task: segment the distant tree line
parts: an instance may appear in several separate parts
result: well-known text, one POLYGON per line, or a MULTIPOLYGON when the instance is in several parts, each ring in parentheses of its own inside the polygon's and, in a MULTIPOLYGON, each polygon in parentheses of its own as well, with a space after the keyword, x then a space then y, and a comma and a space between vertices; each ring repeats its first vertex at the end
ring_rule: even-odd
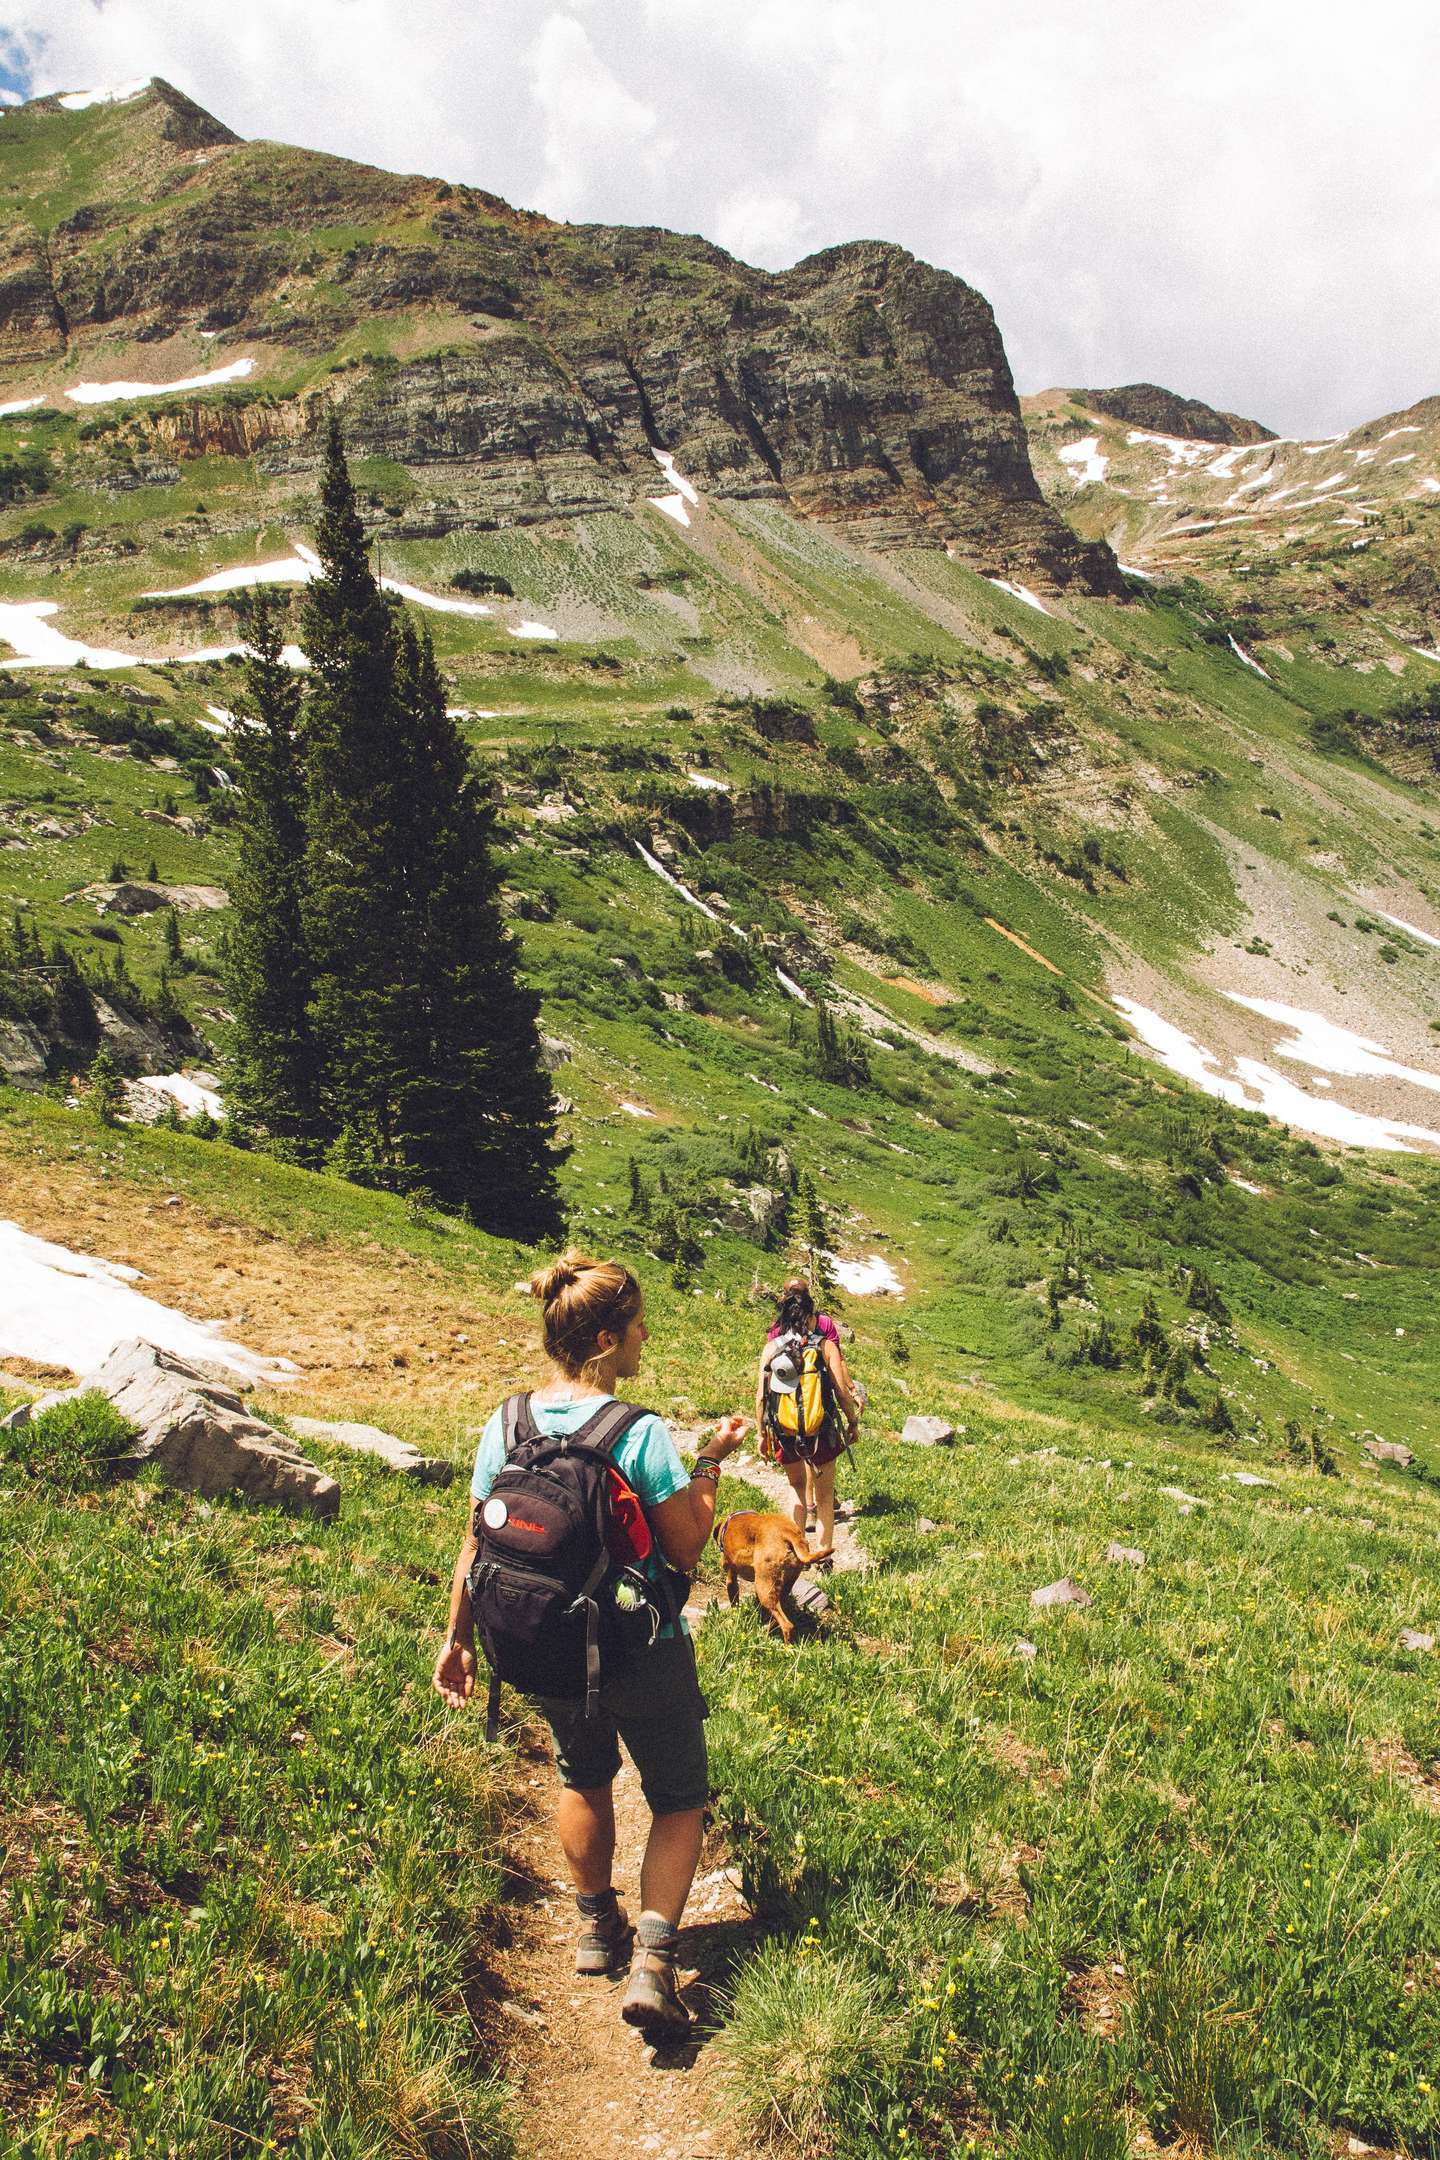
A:
POLYGON ((429 636, 382 593, 371 567, 337 422, 331 416, 315 545, 324 570, 307 588, 301 634, 311 667, 301 679, 282 658, 282 604, 262 587, 246 602, 247 688, 231 740, 231 769, 240 789, 225 976, 236 1023, 227 1094, 236 1130, 305 1165, 328 1163, 353 1180, 468 1212, 483 1227, 531 1240, 560 1231, 554 1098, 540 1059, 537 998, 517 977, 517 951, 500 913, 493 799, 450 716, 429 636))

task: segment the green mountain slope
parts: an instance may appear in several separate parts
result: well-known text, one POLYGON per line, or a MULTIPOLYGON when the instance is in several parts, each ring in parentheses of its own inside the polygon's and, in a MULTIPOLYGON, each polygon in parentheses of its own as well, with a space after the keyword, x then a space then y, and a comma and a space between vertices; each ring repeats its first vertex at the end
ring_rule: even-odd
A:
MULTIPOLYGON (((377 1419, 460 1461, 467 1427, 532 1366, 532 1316, 509 1288, 531 1257, 446 1219, 195 1136, 93 1120, 77 969, 128 1072, 224 1071, 228 717, 239 688, 231 577, 285 563, 299 613, 320 413, 340 399, 382 571, 422 612, 501 806, 508 896, 564 1097, 574 1233, 635 1260, 652 1292, 651 1400, 685 1425, 745 1402, 761 1319, 751 1299, 791 1264, 806 1173, 859 1288, 838 1298, 873 1410, 850 1480, 879 1569, 838 1589, 836 1635, 789 1660, 741 1615, 701 1629, 727 1836, 771 1941, 742 1963, 731 2031, 752 2078, 748 2135, 795 2107, 774 2042, 774 1998, 841 2003, 864 2044, 815 2067, 829 2115, 809 2150, 1119 2154, 1137 2134, 1241 2151, 1435 2150, 1434 1686, 1401 1629, 1433 1632, 1437 1353, 1431 1322, 1440 1078, 1431 516, 1422 497, 1427 405, 1329 446, 1130 442, 1131 426, 1057 392, 1021 417, 984 301, 891 249, 839 249, 772 280, 691 239, 557 227, 478 194, 234 138, 163 86, 76 114, 49 99, 0 119, 11 263, 0 467, 0 881, 11 930, 0 975, 0 1209, 34 1233, 143 1268, 153 1292, 303 1366, 289 1408, 377 1419), (1260 460, 1267 499, 1335 459, 1345 484, 1230 528, 1211 515, 1260 460), (87 382, 172 383, 248 360, 244 379, 88 405, 66 395, 87 382), (1096 1597, 1089 1611, 1031 1613, 1029 1591, 1070 1572, 1096 1597), (956 1450, 922 1455, 897 1437, 917 1408, 960 1428, 956 1450)), ((26 1926, 0 1982, 24 2019, 0 2044, 0 2116, 74 2150, 426 2152, 500 2149, 470 1986, 485 1947, 414 1842, 420 1733, 446 1826, 466 1804, 476 1759, 426 1706, 412 1644, 458 1528, 458 1509, 347 1483, 346 1513, 292 1550, 269 1524, 153 1491, 67 1511, 9 1460, 0 1479, 23 1527, 6 1569, 3 1902, 26 1926), (160 1683, 174 1657, 235 1675, 236 1713, 160 1683), (381 2028, 372 2079, 340 2125, 333 2098, 381 2028), (345 1708, 314 1758, 287 1737, 334 1697, 345 1708), (332 2057, 314 2038, 317 1989, 350 2004, 332 2057), (174 1558, 185 1597, 144 1590, 157 1549, 174 1558), (41 1742, 55 1702, 92 1751, 41 1742), (256 1810, 256 1788, 280 1789, 285 1850, 256 1810)))

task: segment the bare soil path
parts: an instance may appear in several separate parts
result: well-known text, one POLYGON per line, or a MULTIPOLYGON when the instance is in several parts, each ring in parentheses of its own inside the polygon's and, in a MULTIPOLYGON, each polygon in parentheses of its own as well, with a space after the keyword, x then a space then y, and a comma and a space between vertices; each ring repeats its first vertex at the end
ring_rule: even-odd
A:
MULTIPOLYGON (((749 2148, 727 2131, 709 2043, 719 2023, 719 1996, 739 1951, 752 1937, 751 1917, 718 1839, 708 1837, 681 1933, 679 1965, 683 1998, 696 2023, 683 2044, 656 2048, 619 2018, 624 1979, 579 1979, 574 1972, 574 1944, 580 1925, 555 1828, 556 1779, 544 1743, 536 1742, 517 1761, 523 1806, 509 1847, 507 1901, 514 1916, 512 1942, 495 1963, 494 2036, 517 2096, 523 2160, 729 2160, 749 2160, 749 2148)), ((639 1863, 650 1821, 634 1768, 626 1760, 616 1784, 617 1852, 615 1882, 634 1920, 639 1908, 639 1863)), ((692 1610, 710 1598, 702 1589, 692 1610)))

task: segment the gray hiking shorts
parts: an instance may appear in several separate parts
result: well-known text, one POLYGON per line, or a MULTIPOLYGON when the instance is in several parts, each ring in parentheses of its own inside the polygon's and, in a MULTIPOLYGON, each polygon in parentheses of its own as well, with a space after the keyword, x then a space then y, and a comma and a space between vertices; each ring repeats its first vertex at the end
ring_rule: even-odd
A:
POLYGON ((704 1725, 709 1710, 699 1686, 692 1640, 686 1633, 663 1637, 601 1688, 597 1715, 586 1720, 582 1704, 535 1697, 534 1701, 550 1729, 559 1779, 568 1788, 587 1792, 609 1786, 621 1768, 621 1740, 635 1765, 647 1805, 656 1816, 703 1808, 708 1798, 708 1763, 704 1725))

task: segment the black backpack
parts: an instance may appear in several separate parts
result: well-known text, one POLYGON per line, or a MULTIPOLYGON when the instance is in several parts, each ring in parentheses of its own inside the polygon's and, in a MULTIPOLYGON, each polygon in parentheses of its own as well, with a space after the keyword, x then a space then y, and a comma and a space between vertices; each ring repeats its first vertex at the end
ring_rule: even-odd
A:
POLYGON ((688 1579, 665 1566, 655 1582, 640 1569, 653 1544, 638 1498, 613 1463, 613 1451, 646 1409, 609 1399, 572 1434, 551 1437, 540 1430, 531 1413, 529 1394, 517 1394, 501 1405, 505 1461, 484 1501, 476 1502, 472 1528, 479 1547, 467 1580, 473 1619, 490 1671, 485 1736, 496 1738, 501 1681, 527 1694, 583 1703, 586 1717, 595 1715, 601 1683, 673 1621, 689 1589, 688 1579))

